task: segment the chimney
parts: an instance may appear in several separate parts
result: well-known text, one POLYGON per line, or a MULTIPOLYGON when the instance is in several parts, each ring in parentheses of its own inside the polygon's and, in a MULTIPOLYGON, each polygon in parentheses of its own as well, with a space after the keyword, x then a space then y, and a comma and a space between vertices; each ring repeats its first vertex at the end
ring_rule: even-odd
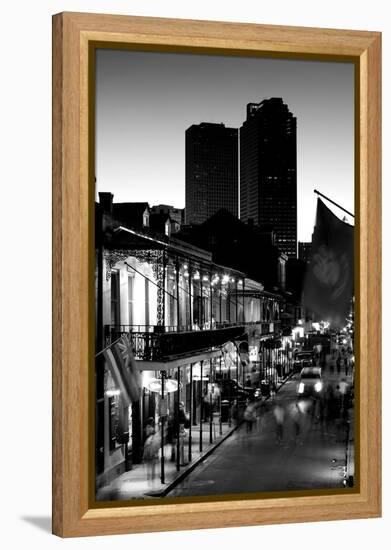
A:
POLYGON ((113 194, 109 192, 99 192, 99 201, 103 209, 104 214, 106 214, 112 216, 113 212, 113 194))

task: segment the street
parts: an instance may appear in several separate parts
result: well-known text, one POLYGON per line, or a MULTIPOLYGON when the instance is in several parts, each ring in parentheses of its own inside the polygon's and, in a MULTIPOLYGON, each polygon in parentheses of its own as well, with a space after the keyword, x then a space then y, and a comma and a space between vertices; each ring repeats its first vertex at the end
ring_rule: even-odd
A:
MULTIPOLYGON (((311 398, 299 400, 299 410, 295 407, 297 386, 299 375, 295 374, 283 386, 254 423, 252 430, 248 433, 245 423, 211 455, 170 492, 168 496, 186 496, 314 489, 342 488, 346 463, 349 423, 340 418, 329 421, 325 418, 319 418, 319 410, 314 411, 311 398), (281 444, 276 439, 276 424, 273 414, 273 408, 278 402, 285 411, 281 444)), ((337 373, 334 359, 328 357, 326 366, 322 372, 324 385, 332 385, 334 390, 344 377, 349 384, 352 380, 352 375, 345 376, 345 373, 337 373)), ((353 418, 349 415, 349 422, 353 422, 353 418)))

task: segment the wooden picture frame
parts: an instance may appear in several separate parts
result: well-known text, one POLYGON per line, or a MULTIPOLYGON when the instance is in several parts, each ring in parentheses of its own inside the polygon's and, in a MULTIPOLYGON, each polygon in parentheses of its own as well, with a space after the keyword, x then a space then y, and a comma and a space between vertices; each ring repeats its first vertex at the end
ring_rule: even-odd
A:
POLYGON ((381 515, 381 289, 381 152, 381 34, 376 32, 307 28, 74 13, 61 13, 53 17, 53 533, 63 537, 193 529, 376 517, 381 515), (355 245, 358 316, 356 354, 359 371, 358 399, 356 404, 359 421, 357 461, 358 486, 341 494, 297 495, 246 499, 175 503, 165 505, 121 506, 95 507, 91 501, 91 484, 94 478, 91 469, 91 408, 94 331, 90 329, 95 315, 92 284, 94 269, 92 253, 94 186, 90 137, 93 126, 90 103, 94 101, 89 84, 93 67, 91 57, 96 47, 119 46, 162 51, 198 52, 318 60, 344 60, 354 63, 356 68, 356 225, 358 229, 355 245))

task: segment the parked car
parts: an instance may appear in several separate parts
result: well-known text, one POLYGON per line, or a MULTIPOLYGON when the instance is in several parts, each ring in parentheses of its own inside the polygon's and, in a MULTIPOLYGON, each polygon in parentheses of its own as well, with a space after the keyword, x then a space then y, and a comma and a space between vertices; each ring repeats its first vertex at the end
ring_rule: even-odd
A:
POLYGON ((295 372, 300 372, 301 370, 305 365, 304 366, 304 361, 306 362, 306 366, 308 366, 308 362, 311 366, 313 363, 313 352, 311 351, 302 351, 297 353, 293 365, 295 372))
POLYGON ((244 386, 239 382, 235 379, 223 379, 218 382, 221 388, 221 399, 224 400, 232 401, 237 398, 240 401, 244 401, 247 399, 254 399, 256 392, 256 388, 248 386, 244 386))
POLYGON ((319 397, 323 390, 324 385, 322 380, 321 369, 320 367, 306 366, 301 371, 299 380, 297 388, 297 392, 298 396, 303 397, 319 397))

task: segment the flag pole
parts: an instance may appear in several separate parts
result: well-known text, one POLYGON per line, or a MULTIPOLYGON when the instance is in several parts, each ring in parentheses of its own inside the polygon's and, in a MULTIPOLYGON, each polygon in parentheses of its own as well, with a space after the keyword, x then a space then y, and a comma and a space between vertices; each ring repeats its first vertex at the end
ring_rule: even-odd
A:
POLYGON ((337 203, 332 200, 320 192, 318 190, 314 189, 314 193, 322 197, 336 206, 349 215, 354 218, 355 217, 352 213, 348 211, 337 203))

